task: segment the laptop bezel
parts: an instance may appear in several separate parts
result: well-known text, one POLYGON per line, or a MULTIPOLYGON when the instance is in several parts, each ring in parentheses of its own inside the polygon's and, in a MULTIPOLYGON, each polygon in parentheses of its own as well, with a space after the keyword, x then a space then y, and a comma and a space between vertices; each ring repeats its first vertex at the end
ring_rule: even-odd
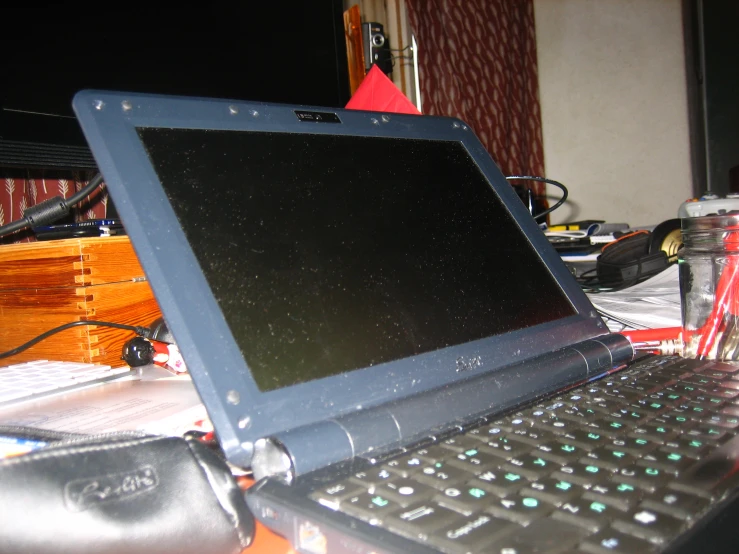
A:
POLYGON ((470 375, 459 371, 459 360, 480 359, 472 374, 477 375, 608 332, 594 309, 478 139, 463 121, 451 118, 417 116, 222 100, 82 90, 72 103, 88 142, 166 320, 184 356, 192 379, 207 409, 227 457, 237 465, 248 466, 255 440, 298 426, 328 419, 447 385, 470 375), (574 307, 575 315, 531 328, 451 347, 421 355, 266 392, 257 387, 191 249, 138 134, 137 127, 205 129, 390 137, 460 142, 497 193, 574 307), (299 117, 297 111, 337 114, 338 122, 324 123, 299 117))

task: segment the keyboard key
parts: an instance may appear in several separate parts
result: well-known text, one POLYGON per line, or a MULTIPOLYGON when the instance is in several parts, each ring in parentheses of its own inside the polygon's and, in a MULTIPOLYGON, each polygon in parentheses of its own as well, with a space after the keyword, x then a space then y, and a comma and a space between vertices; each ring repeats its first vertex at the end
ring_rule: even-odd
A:
POLYGON ((658 548, 649 542, 624 533, 616 529, 610 528, 601 531, 596 534, 586 538, 583 542, 580 547, 582 551, 592 554, 638 554, 655 552, 658 548))
POLYGON ((559 467, 559 464, 545 459, 535 453, 513 458, 500 466, 502 470, 518 473, 532 480, 536 479, 547 474, 554 469, 559 467))
POLYGON ((486 508, 486 512, 490 513, 499 518, 526 525, 532 521, 550 513, 555 509, 554 505, 532 496, 527 496, 511 495, 511 496, 496 499, 491 505, 486 508))
POLYGON ((487 441, 484 445, 484 450, 503 459, 507 459, 524 454, 532 450, 532 445, 527 443, 515 440, 515 435, 512 439, 507 436, 499 436, 487 441))
POLYGON ((733 416, 739 416, 739 406, 731 405, 725 405, 720 408, 720 413, 733 416))
POLYGON ((586 428, 584 429, 579 429, 571 430, 563 436, 557 438, 564 442, 581 447, 589 451, 603 445, 608 443, 609 439, 606 435, 596 428, 586 428))
POLYGON ((591 532, 595 532, 604 527, 608 524, 609 517, 618 512, 615 508, 602 501, 580 498, 568 501, 563 503, 553 512, 552 517, 560 521, 564 521, 584 528, 591 532))
POLYGON ((684 432, 683 437, 695 438, 701 440, 706 440, 716 442, 723 442, 723 440, 733 436, 721 427, 699 423, 690 429, 685 431, 684 432))
POLYGON ((688 468, 694 463, 694 459, 690 458, 679 453, 673 452, 656 451, 647 454, 635 463, 639 466, 656 468, 672 474, 676 474, 688 468))
POLYGON ((739 428, 739 416, 735 416, 722 414, 712 414, 704 416, 701 420, 702 423, 708 425, 721 427, 729 430, 739 428))
POLYGON ((557 434, 538 428, 531 429, 518 429, 506 436, 510 439, 514 440, 535 446, 547 441, 553 440, 557 438, 557 434))
POLYGON ((641 398, 633 402, 631 406, 641 411, 650 415, 658 415, 670 409, 670 404, 669 404, 661 399, 641 398))
POLYGON ((576 462, 561 467, 551 475, 555 478, 573 482, 582 485, 591 486, 608 478, 613 473, 608 470, 592 464, 587 464, 576 462))
POLYGON ((689 519, 695 514, 700 512, 709 506, 709 500, 699 496, 684 492, 667 489, 664 489, 646 497, 642 501, 641 506, 645 508, 662 512, 671 515, 680 519, 689 519))
POLYGON ((687 358, 678 358, 668 366, 672 369, 679 369, 685 371, 699 371, 711 367, 719 369, 715 367, 715 363, 708 360, 703 360, 687 358))
POLYGON ((739 480, 739 436, 736 436, 697 462, 680 474, 679 480, 669 483, 670 488, 696 494, 700 496, 706 496, 720 493, 735 485, 739 480))
POLYGON ((386 516, 384 523, 391 529, 421 540, 425 540, 443 526, 451 526, 460 525, 464 520, 464 516, 434 503, 418 503, 386 516))
POLYGON ((558 418, 549 418, 542 420, 536 422, 536 430, 545 431, 557 435, 562 435, 569 429, 578 429, 583 425, 570 420, 558 418))
POLYGON ((616 472, 616 478, 625 483, 629 483, 647 491, 652 492, 663 485, 671 476, 665 471, 653 466, 643 466, 635 465, 626 468, 622 468, 616 472))
POLYGON ((662 544, 669 541, 678 534, 685 525, 683 521, 670 515, 651 510, 644 508, 637 508, 622 518, 615 519, 612 524, 615 529, 642 539, 648 540, 656 544, 662 544))
POLYGON ((444 550, 454 553, 480 552, 489 544, 504 535, 519 528, 507 521, 503 521, 485 513, 478 513, 464 518, 442 529, 431 535, 431 539, 435 544, 439 544, 444 550))
POLYGON ((651 441, 650 440, 641 436, 636 437, 627 437, 609 438, 605 444, 605 448, 621 451, 637 456, 640 456, 655 449, 663 443, 659 442, 651 441))
POLYGON ((502 461, 500 457, 488 453, 482 448, 478 442, 475 448, 470 448, 466 450, 459 452, 454 456, 447 459, 447 464, 471 471, 476 472, 486 469, 496 468, 502 461))
POLYGON ((728 379, 716 384, 721 387, 730 389, 739 390, 739 376, 733 375, 731 379, 728 379))
POLYGON ((600 501, 623 511, 627 511, 638 503, 644 495, 644 491, 629 483, 624 482, 616 479, 610 481, 601 483, 588 487, 583 497, 590 500, 600 501))
POLYGON ((495 421, 491 424, 503 427, 507 432, 511 432, 517 429, 523 429, 531 427, 533 424, 533 420, 526 417, 525 418, 522 412, 513 414, 504 419, 495 421))
POLYGON ((675 452, 691 458, 697 459, 708 449, 709 445, 706 441, 687 437, 678 437, 665 443, 659 447, 659 450, 665 452, 675 452))
POLYGON ((739 365, 735 362, 712 362, 711 367, 712 369, 727 372, 725 373, 734 374, 739 372, 739 365))
POLYGON ((628 433, 631 438, 641 438, 662 444, 667 441, 677 436, 680 433, 666 424, 662 424, 646 423, 634 428, 628 433))
POLYGON ((431 487, 407 478, 398 478, 386 482, 380 483, 369 491, 394 501, 401 506, 406 507, 413 503, 429 499, 437 492, 431 487))
POLYGON ((450 487, 441 492, 435 497, 435 501, 439 504, 464 515, 470 515, 474 512, 479 511, 494 502, 497 497, 491 493, 479 487, 463 485, 459 487, 450 487))
POLYGON ((370 488, 372 486, 389 480, 394 477, 394 474, 385 468, 373 468, 365 471, 361 471, 354 474, 350 479, 353 482, 366 488, 370 488))
POLYGON ((730 378, 731 374, 711 367, 707 367, 698 370, 697 374, 701 375, 705 375, 713 378, 718 380, 722 380, 726 378, 730 378))
POLYGON ((380 524, 386 515, 400 510, 401 506, 388 498, 378 494, 361 493, 346 499, 340 505, 341 511, 373 524, 380 524))
POLYGON ((637 459, 632 455, 623 450, 612 449, 604 446, 590 452, 585 456, 579 459, 581 463, 593 464, 608 469, 615 470, 621 467, 630 465, 637 459))
POLYGON ((561 554, 573 552, 576 544, 587 535, 588 531, 565 522, 545 518, 533 521, 526 528, 519 531, 506 533, 502 538, 498 538, 485 549, 485 553, 500 554, 523 554, 536 553, 561 554))
POLYGON ((521 489, 521 495, 532 496, 558 506, 563 503, 582 494, 584 489, 580 486, 567 481, 547 477, 531 483, 521 489))
POLYGON ((499 496, 505 496, 513 493, 522 487, 527 485, 531 482, 519 473, 501 470, 494 470, 481 473, 467 483, 470 485, 479 487, 499 496))
POLYGON ((382 467, 395 474, 403 477, 407 477, 419 471, 426 461, 416 454, 408 454, 387 462, 382 467))
POLYGON ((365 490, 351 483, 340 483, 331 485, 320 490, 310 494, 310 498, 314 499, 321 504, 333 510, 338 510, 341 503, 348 498, 364 493, 365 490))
MULTIPOLYGON (((731 388, 726 388, 724 382, 722 382, 717 384, 717 386, 709 387, 705 387, 700 389, 707 395, 725 399, 733 399, 739 396, 739 390, 731 388)), ((694 393, 693 395, 701 394, 699 393, 694 393)))
POLYGON ((587 453, 586 449, 567 443, 565 438, 565 441, 553 441, 538 446, 534 453, 544 458, 563 465, 577 460, 587 453))
POLYGON ((628 429, 636 427, 640 423, 624 418, 615 418, 610 416, 591 420, 589 428, 609 438, 614 438, 622 436, 628 429))
POLYGON ((465 450, 474 449, 479 446, 479 442, 474 439, 461 434, 443 440, 439 442, 439 446, 452 450, 455 452, 460 452, 465 450))
POLYGON ((419 482, 430 486, 439 490, 443 490, 449 487, 457 485, 470 478, 469 472, 444 462, 435 462, 437 463, 424 465, 419 472, 413 475, 413 479, 419 482))

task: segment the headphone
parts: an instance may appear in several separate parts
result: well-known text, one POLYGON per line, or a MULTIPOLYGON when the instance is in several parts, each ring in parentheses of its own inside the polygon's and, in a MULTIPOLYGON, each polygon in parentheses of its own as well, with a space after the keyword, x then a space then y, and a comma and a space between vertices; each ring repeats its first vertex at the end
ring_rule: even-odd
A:
POLYGON ((680 219, 671 219, 657 225, 651 232, 644 230, 636 231, 623 235, 615 241, 604 246, 601 253, 596 262, 596 270, 599 286, 612 287, 629 286, 654 275, 662 271, 677 261, 678 252, 682 245, 680 219))

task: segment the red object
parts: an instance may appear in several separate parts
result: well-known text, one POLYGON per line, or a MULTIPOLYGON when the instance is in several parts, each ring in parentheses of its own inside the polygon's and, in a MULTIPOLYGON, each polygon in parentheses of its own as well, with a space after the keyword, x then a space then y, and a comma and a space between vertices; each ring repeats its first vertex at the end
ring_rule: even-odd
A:
POLYGON ((620 333, 628 338, 632 343, 637 342, 643 342, 669 340, 677 340, 682 332, 682 327, 669 327, 667 328, 646 329, 642 330, 624 331, 620 333))
POLYGON ((373 65, 356 91, 345 107, 348 109, 421 115, 419 111, 397 87, 377 66, 373 65))
POLYGON ((706 321, 699 331, 700 337, 696 352, 699 357, 707 357, 714 345, 718 333, 722 328, 726 313, 739 316, 739 307, 736 302, 739 295, 739 262, 736 258, 739 251, 739 242, 736 237, 739 233, 739 226, 729 226, 724 241, 725 248, 728 253, 726 266, 723 270, 717 284, 713 308, 706 321))

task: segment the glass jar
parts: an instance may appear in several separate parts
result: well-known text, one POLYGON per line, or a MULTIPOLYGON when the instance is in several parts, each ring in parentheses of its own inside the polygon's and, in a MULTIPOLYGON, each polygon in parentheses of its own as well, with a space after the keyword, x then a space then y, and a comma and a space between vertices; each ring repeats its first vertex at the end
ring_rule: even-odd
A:
POLYGON ((739 360, 739 213, 735 214, 685 218, 681 220, 683 244, 679 257, 679 269, 682 315, 684 356, 691 358, 729 360, 739 360))

